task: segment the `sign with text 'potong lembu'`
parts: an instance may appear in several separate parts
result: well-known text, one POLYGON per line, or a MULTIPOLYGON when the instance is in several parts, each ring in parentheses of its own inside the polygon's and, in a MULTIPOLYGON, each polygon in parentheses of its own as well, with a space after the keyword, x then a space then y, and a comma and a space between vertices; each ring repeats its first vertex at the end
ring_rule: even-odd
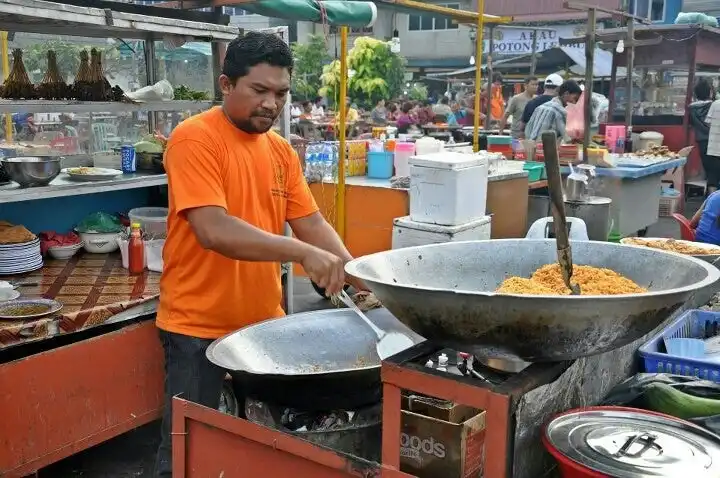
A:
MULTIPOLYGON (((494 29, 493 34, 493 51, 498 54, 505 55, 519 55, 532 53, 534 31, 530 28, 526 29, 504 29, 499 27, 494 29)), ((558 46, 561 38, 565 39, 576 38, 585 35, 586 26, 581 24, 565 24, 561 25, 548 25, 542 26, 543 30, 537 31, 537 51, 540 52, 558 46)), ((489 52, 489 40, 485 40, 485 53, 489 52)), ((584 48, 584 44, 572 45, 576 48, 584 48)))

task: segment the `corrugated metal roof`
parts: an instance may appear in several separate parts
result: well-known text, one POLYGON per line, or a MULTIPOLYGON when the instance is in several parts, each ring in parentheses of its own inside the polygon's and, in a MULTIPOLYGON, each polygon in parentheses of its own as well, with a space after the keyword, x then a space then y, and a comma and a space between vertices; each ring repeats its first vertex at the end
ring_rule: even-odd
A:
MULTIPOLYGON (((485 2, 485 13, 489 14, 515 17, 515 21, 530 21, 561 20, 586 18, 586 14, 582 12, 569 11, 563 7, 566 0, 490 0, 485 2)), ((619 8, 621 0, 592 0, 583 2, 589 4, 609 9, 615 9, 619 8)))

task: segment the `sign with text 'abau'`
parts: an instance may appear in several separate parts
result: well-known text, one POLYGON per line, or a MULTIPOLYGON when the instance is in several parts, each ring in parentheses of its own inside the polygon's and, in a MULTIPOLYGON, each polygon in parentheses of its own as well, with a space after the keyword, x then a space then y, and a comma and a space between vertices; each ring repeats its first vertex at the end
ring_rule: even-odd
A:
MULTIPOLYGON (((499 27, 494 29, 493 34, 493 49, 494 53, 502 55, 516 55, 531 54, 533 50, 533 38, 534 32, 532 28, 524 29, 505 29, 499 27)), ((543 30, 537 30, 537 50, 538 52, 559 46, 559 40, 575 38, 584 36, 586 32, 586 25, 580 24, 565 24, 561 25, 546 25, 542 26, 543 30)), ((489 52, 489 40, 485 40, 485 53, 489 52)), ((571 45, 575 48, 584 48, 584 44, 571 45)))

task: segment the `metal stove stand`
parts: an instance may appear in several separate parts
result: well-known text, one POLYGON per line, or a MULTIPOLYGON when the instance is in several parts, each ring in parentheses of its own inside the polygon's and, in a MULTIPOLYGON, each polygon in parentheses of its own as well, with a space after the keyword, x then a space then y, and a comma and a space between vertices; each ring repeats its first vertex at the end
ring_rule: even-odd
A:
POLYGON ((484 410, 486 414, 485 455, 484 478, 511 478, 513 471, 513 445, 515 433, 514 415, 520 398, 530 391, 555 380, 574 362, 568 361, 532 364, 522 371, 511 376, 499 385, 492 385, 479 379, 450 374, 425 367, 426 360, 446 348, 426 341, 382 362, 381 372, 383 387, 383 410, 382 465, 400 470, 401 391, 406 390, 484 410))

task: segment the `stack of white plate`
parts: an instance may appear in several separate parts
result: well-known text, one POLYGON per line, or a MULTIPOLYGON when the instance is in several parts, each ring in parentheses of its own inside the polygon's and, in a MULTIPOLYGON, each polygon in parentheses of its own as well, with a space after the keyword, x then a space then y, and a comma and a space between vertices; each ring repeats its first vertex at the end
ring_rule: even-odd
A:
POLYGON ((39 238, 29 242, 16 244, 0 244, 0 275, 18 274, 37 270, 43 266, 39 238))

